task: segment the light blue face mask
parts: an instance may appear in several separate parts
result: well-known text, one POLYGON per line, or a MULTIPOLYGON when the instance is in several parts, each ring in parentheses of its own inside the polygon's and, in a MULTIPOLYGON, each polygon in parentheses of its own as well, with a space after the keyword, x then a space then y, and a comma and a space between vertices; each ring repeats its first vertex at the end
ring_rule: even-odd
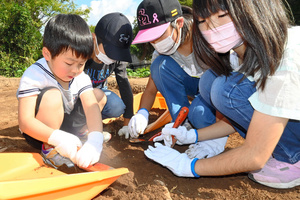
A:
POLYGON ((165 55, 170 55, 174 53, 175 53, 179 46, 181 42, 181 28, 180 28, 178 36, 179 38, 178 44, 177 42, 176 44, 172 37, 175 29, 174 27, 173 30, 170 36, 169 36, 163 40, 157 43, 156 44, 152 43, 151 44, 155 49, 158 53, 165 55))
POLYGON ((99 53, 94 55, 96 56, 96 57, 105 64, 108 65, 112 64, 113 63, 117 61, 110 59, 107 55, 102 53, 99 48, 97 41, 97 37, 95 37, 96 39, 97 49, 99 53))

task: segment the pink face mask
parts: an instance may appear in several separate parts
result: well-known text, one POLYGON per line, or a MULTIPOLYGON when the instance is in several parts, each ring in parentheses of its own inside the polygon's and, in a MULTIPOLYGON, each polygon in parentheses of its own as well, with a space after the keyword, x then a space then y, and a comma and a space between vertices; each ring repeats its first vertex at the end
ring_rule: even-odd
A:
POLYGON ((225 53, 239 46, 243 43, 243 41, 236 29, 233 23, 234 22, 230 22, 226 24, 207 31, 201 31, 201 32, 203 36, 207 41, 215 50, 216 52, 221 53, 225 53))

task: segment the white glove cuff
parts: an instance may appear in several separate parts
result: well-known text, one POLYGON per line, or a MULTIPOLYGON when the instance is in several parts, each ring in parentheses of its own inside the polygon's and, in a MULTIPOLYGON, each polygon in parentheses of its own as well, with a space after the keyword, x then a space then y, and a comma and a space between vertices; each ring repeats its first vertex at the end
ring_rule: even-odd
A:
POLYGON ((137 114, 141 114, 142 115, 148 120, 149 116, 149 111, 147 109, 143 108, 142 108, 138 110, 137 114))
POLYGON ((89 133, 88 136, 88 141, 94 144, 98 145, 102 145, 103 143, 103 141, 104 137, 102 133, 98 131, 93 131, 89 133))
POLYGON ((59 144, 62 137, 62 134, 70 134, 66 132, 58 129, 56 130, 54 130, 48 139, 47 143, 50 145, 55 146, 57 146, 59 144))

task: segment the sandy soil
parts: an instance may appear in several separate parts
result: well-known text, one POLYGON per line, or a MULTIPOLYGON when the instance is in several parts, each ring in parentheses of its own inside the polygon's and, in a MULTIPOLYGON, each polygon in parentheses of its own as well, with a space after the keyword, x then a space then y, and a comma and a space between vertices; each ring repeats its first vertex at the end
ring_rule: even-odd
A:
MULTIPOLYGON (((186 200, 193 199, 289 199, 300 199, 300 187, 286 190, 272 189, 253 182, 248 178, 246 173, 229 176, 219 177, 202 177, 198 179, 192 178, 180 178, 173 175, 169 170, 150 160, 145 157, 143 152, 150 143, 131 144, 123 137, 119 137, 117 133, 122 126, 124 118, 120 117, 105 124, 104 128, 112 133, 112 138, 104 147, 100 162, 106 164, 115 168, 124 167, 128 168, 130 172, 122 176, 93 200, 105 200, 112 199, 116 200, 139 199, 143 200, 152 199, 182 199, 186 200)), ((16 91, 20 80, 12 77, 11 79, 0 77, 0 152, 39 152, 28 145, 18 131, 16 91)), ((147 78, 142 79, 130 79, 133 91, 136 93, 143 91, 147 82, 147 78)), ((226 151, 243 143, 243 139, 234 133, 229 139, 226 146, 226 151)), ((150 122, 154 122, 164 110, 153 109, 150 113, 150 122)), ((118 91, 116 82, 113 78, 109 80, 109 88, 114 91, 118 91)), ((147 139, 160 130, 156 130, 145 135, 144 138, 147 139)), ((175 149, 183 152, 188 146, 176 146, 175 149)))

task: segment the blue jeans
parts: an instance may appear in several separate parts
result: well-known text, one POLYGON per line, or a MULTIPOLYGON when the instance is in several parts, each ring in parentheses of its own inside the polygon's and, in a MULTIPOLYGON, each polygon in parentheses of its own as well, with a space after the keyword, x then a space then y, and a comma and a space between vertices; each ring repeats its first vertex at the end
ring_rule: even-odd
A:
POLYGON ((199 78, 192 77, 187 74, 179 65, 174 59, 169 56, 161 55, 155 59, 150 68, 151 72, 151 76, 158 90, 163 95, 165 99, 173 121, 175 120, 181 108, 185 106, 189 108, 188 118, 191 124, 196 128, 202 128, 210 125, 215 123, 215 110, 203 100, 199 94, 198 86, 199 82, 199 78), (188 96, 195 98, 190 105, 188 96), (194 97, 198 96, 198 98, 194 97))
POLYGON ((103 89, 102 87, 102 90, 105 94, 107 97, 107 102, 104 107, 102 111, 102 119, 118 117, 120 117, 125 111, 126 106, 125 105, 121 98, 118 95, 111 91, 107 89, 103 89))
MULTIPOLYGON (((254 110, 248 99, 255 91, 256 93, 255 83, 246 78, 242 81, 240 81, 243 76, 243 74, 234 71, 229 77, 222 76, 218 76, 211 70, 207 70, 201 78, 199 83, 200 93, 204 100, 225 116, 229 120, 239 133, 241 136, 245 138, 254 110)), ((300 160, 300 121, 289 120, 279 141, 273 152, 273 155, 277 160, 294 164, 300 160)))

